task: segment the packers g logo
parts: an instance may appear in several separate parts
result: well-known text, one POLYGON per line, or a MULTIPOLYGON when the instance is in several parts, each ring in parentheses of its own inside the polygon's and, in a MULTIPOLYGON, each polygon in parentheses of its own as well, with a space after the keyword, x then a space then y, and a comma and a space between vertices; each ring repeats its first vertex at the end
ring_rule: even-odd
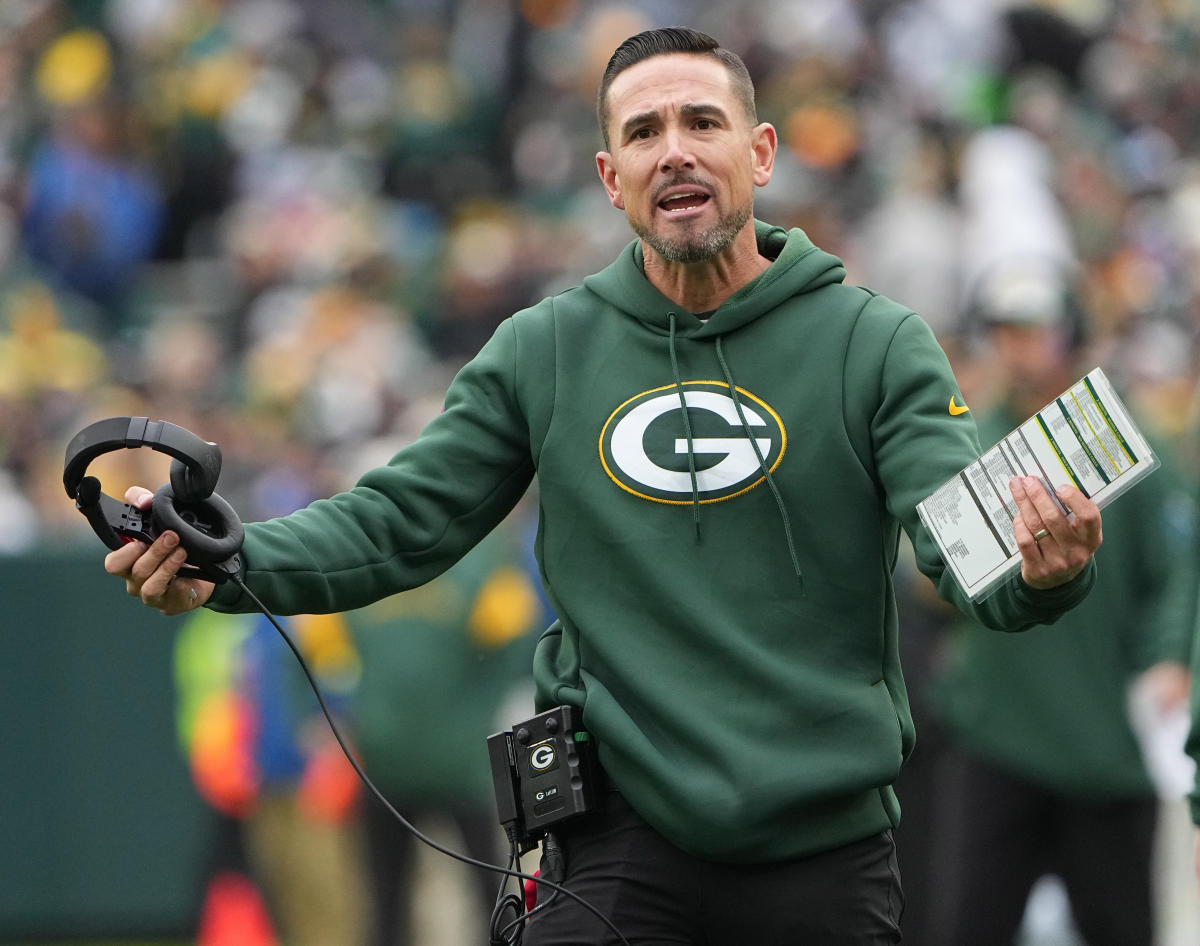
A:
POLYGON ((553 741, 546 741, 530 747, 528 761, 535 775, 544 773, 557 768, 557 754, 553 741))
MULTIPOLYGON (((755 442, 772 473, 781 461, 786 447, 786 433, 780 418, 768 404, 740 387, 736 389, 747 424, 754 435, 754 444, 747 436, 727 384, 713 381, 684 382, 684 397, 690 422, 699 496, 702 503, 727 500, 759 485, 765 478, 754 447, 755 442)), ((600 459, 607 474, 620 488, 640 498, 668 504, 691 504, 692 486, 688 465, 688 447, 680 409, 679 390, 672 384, 640 393, 619 406, 607 419, 599 440, 600 459)))

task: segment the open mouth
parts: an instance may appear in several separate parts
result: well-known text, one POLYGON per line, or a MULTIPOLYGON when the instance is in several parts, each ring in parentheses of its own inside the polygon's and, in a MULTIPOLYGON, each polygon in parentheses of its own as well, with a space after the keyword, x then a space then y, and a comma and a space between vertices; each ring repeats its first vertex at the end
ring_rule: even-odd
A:
POLYGON ((707 194, 696 192, 674 194, 660 201, 658 207, 669 213, 677 213, 696 209, 708 202, 710 198, 707 194))

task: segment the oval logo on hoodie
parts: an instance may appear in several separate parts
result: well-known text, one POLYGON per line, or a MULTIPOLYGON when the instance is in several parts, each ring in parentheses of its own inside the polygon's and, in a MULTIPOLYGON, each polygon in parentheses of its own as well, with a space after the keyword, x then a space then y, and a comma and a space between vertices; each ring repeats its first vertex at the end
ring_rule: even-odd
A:
MULTIPOLYGON (((736 388, 742 417, 726 383, 714 381, 690 381, 683 384, 700 503, 727 500, 755 487, 765 479, 763 467, 773 472, 784 455, 787 435, 778 414, 761 399, 740 387, 736 388)), ((621 404, 609 417, 601 432, 599 447, 602 464, 609 477, 624 490, 644 499, 664 503, 691 504, 693 495, 688 456, 688 441, 678 389, 672 384, 640 393, 621 404)))

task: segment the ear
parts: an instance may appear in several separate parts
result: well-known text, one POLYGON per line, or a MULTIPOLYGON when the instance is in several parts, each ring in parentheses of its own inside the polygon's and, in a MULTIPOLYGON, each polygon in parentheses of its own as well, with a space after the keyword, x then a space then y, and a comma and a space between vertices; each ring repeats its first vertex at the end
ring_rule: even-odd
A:
POLYGON ((624 206, 619 178, 610 153, 601 151, 596 154, 597 169, 610 201, 616 209, 625 210, 624 206))
POLYGON ((766 185, 771 179, 778 142, 776 129, 770 123, 761 123, 751 131, 751 143, 753 178, 755 185, 761 187, 766 185))

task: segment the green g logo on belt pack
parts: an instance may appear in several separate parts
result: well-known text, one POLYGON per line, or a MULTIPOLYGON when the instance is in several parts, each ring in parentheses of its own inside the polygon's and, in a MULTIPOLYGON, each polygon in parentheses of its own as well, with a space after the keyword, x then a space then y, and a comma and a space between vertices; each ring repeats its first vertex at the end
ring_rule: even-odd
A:
MULTIPOLYGON (((700 503, 715 502, 732 498, 756 486, 765 479, 755 445, 773 473, 786 449, 786 433, 779 415, 761 399, 741 388, 737 388, 745 426, 726 383, 714 381, 692 381, 682 384, 690 423, 700 503)), ((644 499, 662 503, 691 504, 692 486, 689 470, 687 437, 683 422, 679 390, 672 384, 638 394, 621 404, 609 417, 602 430, 599 443, 601 461, 608 476, 625 491, 644 499)))

